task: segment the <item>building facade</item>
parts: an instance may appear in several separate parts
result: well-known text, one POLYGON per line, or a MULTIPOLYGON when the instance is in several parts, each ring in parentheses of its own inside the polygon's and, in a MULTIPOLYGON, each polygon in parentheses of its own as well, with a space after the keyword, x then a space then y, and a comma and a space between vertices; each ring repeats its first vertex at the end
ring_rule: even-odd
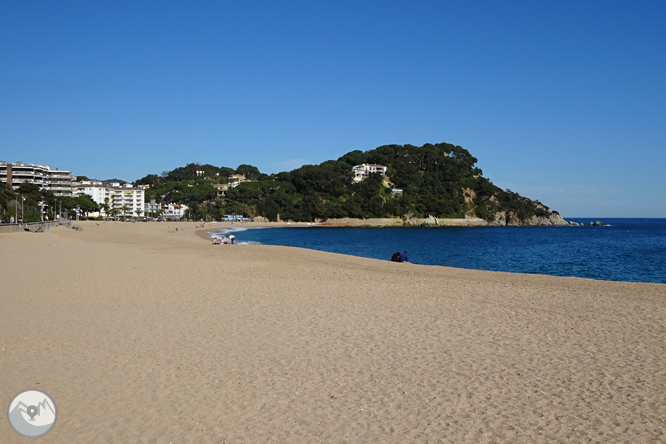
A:
POLYGON ((183 219, 187 215, 188 206, 181 204, 169 203, 163 207, 163 212, 162 217, 165 219, 170 219, 175 221, 183 219))
POLYGON ((0 161, 0 182, 7 183, 14 189, 18 189, 21 183, 29 183, 38 185, 42 189, 53 192, 57 196, 65 196, 69 197, 73 196, 73 192, 72 185, 75 178, 71 171, 66 170, 54 169, 47 165, 30 164, 19 162, 11 163, 0 161))
POLYGON ((372 164, 360 164, 362 165, 357 165, 352 168, 354 175, 353 181, 356 183, 360 182, 370 175, 370 174, 377 173, 381 174, 382 176, 386 176, 387 167, 382 165, 372 164))
POLYGON ((125 184, 115 183, 105 184, 99 181, 82 181, 73 184, 74 195, 78 196, 86 194, 91 196, 93 200, 102 208, 101 215, 106 216, 114 215, 120 216, 141 217, 144 213, 145 187, 140 186, 136 187, 129 184, 125 184), (104 208, 105 204, 109 206, 109 214, 105 214, 104 208))

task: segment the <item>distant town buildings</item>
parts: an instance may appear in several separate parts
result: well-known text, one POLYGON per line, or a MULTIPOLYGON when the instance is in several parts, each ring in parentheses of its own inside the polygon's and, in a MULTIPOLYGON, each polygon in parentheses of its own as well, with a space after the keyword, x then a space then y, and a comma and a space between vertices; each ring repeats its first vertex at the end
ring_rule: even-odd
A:
POLYGON ((144 213, 144 208, 145 186, 140 186, 136 187, 129 184, 121 184, 117 182, 108 184, 98 181, 83 181, 72 183, 73 193, 75 196, 88 195, 101 207, 101 215, 108 216, 111 214, 105 214, 104 208, 105 204, 109 206, 109 212, 114 211, 115 215, 122 216, 141 217, 144 213))
POLYGON ((212 184, 213 187, 216 188, 218 196, 222 197, 226 195, 226 192, 230 189, 238 186, 244 182, 249 182, 244 175, 235 174, 228 176, 228 183, 222 184, 212 184))
POLYGON ((0 182, 7 183, 14 189, 18 189, 21 183, 29 183, 38 185, 42 189, 53 192, 57 196, 65 196, 69 197, 73 196, 72 185, 75 179, 71 171, 66 170, 54 169, 47 165, 30 164, 21 162, 11 163, 0 161, 0 182))
POLYGON ((144 215, 149 218, 170 219, 176 221, 184 218, 189 208, 188 205, 171 203, 163 205, 153 200, 145 203, 144 215))
POLYGON ((171 203, 163 206, 163 212, 161 216, 164 219, 170 219, 175 221, 180 220, 185 217, 186 214, 189 207, 186 205, 171 203))
POLYGON ((88 194, 102 209, 98 215, 110 216, 104 212, 105 205, 108 205, 109 213, 113 211, 114 215, 135 217, 144 214, 144 195, 146 187, 142 186, 135 187, 129 184, 122 184, 118 182, 106 184, 99 181, 86 181, 76 182, 75 177, 72 172, 67 170, 53 169, 49 166, 19 162, 11 163, 0 161, 0 182, 11 184, 13 189, 18 189, 21 183, 29 183, 38 185, 41 189, 53 192, 55 196, 74 197, 88 194))
POLYGON ((383 165, 373 164, 360 164, 362 165, 357 165, 352 168, 354 175, 353 182, 357 183, 362 181, 371 174, 376 173, 386 176, 387 167, 383 165))

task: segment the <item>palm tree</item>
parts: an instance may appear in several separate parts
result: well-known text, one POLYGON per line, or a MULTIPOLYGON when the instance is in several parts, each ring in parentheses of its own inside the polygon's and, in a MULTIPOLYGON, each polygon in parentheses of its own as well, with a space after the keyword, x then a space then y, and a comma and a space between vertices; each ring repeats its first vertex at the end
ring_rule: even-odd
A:
POLYGON ((199 203, 195 201, 192 201, 188 203, 189 210, 188 208, 188 213, 190 213, 189 219, 192 220, 197 220, 198 218, 200 207, 199 203))
POLYGON ((126 219, 126 213, 129 208, 129 206, 125 204, 121 207, 124 222, 126 219))
POLYGON ((109 219, 108 218, 110 207, 109 203, 109 199, 108 197, 104 199, 104 203, 102 204, 102 208, 104 211, 104 213, 105 219, 109 219))

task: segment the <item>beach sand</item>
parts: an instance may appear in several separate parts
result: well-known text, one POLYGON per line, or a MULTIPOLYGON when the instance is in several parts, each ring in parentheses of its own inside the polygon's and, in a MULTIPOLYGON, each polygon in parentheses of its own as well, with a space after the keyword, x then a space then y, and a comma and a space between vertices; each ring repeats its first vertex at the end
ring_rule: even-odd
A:
POLYGON ((13 395, 31 387, 47 392, 56 402, 59 415, 55 426, 39 443, 437 443, 666 443, 666 285, 595 281, 586 279, 489 272, 396 263, 286 247, 252 245, 214 246, 196 234, 195 223, 80 223, 81 232, 57 226, 43 233, 0 234, 0 443, 27 442, 10 428, 5 412, 13 395))

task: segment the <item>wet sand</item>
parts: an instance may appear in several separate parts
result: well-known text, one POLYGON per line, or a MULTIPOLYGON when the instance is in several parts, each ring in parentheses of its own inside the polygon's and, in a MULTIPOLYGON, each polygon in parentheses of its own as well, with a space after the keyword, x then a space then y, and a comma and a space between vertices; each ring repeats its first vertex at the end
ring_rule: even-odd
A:
POLYGON ((490 272, 396 263, 293 248, 255 245, 214 245, 197 235, 196 223, 81 223, 81 232, 58 226, 43 233, 1 233, 0 360, 0 443, 27 442, 10 429, 5 410, 14 394, 31 387, 46 391, 58 407, 58 423, 38 442, 263 443, 428 443, 664 443, 666 435, 666 285, 595 281, 584 279, 490 272))

